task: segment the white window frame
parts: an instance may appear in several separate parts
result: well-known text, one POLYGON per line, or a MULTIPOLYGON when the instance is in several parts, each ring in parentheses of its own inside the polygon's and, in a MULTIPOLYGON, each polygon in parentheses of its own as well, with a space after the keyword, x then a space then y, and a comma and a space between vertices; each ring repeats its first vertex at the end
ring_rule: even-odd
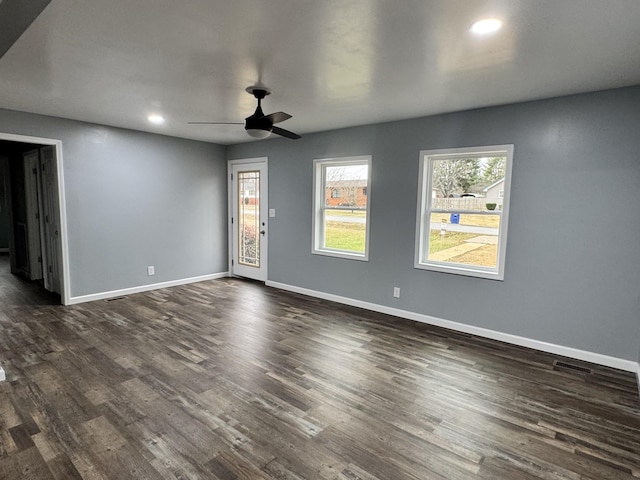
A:
POLYGON ((511 175, 514 146, 510 144, 476 147, 428 150, 421 151, 419 159, 419 175, 414 266, 414 268, 503 281, 506 252, 510 197, 511 175), (431 213, 453 213, 432 209, 433 196, 432 191, 432 160, 440 160, 460 158, 498 156, 506 156, 504 191, 502 209, 485 213, 474 211, 457 211, 454 213, 483 214, 500 215, 498 242, 497 264, 495 268, 476 266, 450 262, 423 260, 429 248, 429 233, 431 213))
POLYGON ((371 164, 372 156, 368 155, 319 159, 314 159, 313 180, 314 189, 313 194, 312 253, 320 255, 367 261, 369 257, 370 221, 371 164), (345 250, 328 248, 323 245, 324 237, 324 218, 326 209, 337 210, 335 209, 354 210, 350 207, 328 206, 325 202, 326 189, 324 172, 326 167, 360 165, 367 164, 367 182, 366 186, 368 194, 366 198, 365 233, 365 249, 364 253, 345 250))

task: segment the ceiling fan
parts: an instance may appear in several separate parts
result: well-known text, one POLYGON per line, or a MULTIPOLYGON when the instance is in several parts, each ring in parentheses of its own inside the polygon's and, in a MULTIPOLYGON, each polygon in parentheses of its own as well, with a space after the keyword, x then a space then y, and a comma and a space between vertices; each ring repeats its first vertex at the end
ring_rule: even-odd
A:
POLYGON ((261 107, 261 101, 272 92, 264 86, 249 86, 245 90, 254 96, 258 101, 258 105, 254 113, 250 116, 246 118, 244 123, 238 122, 187 122, 190 124, 232 124, 245 125, 245 129, 249 135, 255 138, 266 138, 272 133, 291 139, 299 139, 301 136, 290 131, 274 126, 275 123, 279 123, 291 118, 291 115, 283 112, 277 112, 267 115, 264 114, 261 107))

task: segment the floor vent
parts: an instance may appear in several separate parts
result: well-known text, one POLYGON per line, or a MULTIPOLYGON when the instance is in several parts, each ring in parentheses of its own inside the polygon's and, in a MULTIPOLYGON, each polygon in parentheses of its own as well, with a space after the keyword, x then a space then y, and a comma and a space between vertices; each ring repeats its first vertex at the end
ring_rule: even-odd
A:
POLYGON ((121 297, 117 297, 111 298, 104 300, 107 302, 111 302, 124 299, 127 297, 122 296, 121 297))
POLYGON ((592 372, 590 368, 580 366, 568 363, 561 361, 554 361, 554 367, 559 368, 564 368, 581 372, 591 374, 592 372))

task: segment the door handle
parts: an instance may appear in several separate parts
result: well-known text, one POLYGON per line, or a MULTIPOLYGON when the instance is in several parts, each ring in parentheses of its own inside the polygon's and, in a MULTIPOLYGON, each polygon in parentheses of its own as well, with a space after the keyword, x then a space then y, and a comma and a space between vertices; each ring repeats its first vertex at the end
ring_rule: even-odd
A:
POLYGON ((266 230, 262 230, 261 232, 260 230, 260 234, 264 236, 266 232, 264 231, 266 230))

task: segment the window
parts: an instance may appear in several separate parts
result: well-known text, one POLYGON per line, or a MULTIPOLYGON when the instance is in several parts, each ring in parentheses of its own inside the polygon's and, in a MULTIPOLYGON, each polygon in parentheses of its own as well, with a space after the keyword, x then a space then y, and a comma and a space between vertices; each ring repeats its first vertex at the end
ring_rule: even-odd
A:
POLYGON ((314 198, 313 233, 313 253, 368 261, 368 236, 369 226, 368 203, 370 196, 362 193, 368 191, 371 160, 370 156, 318 159, 314 161, 314 198))
POLYGON ((511 167, 513 154, 513 145, 424 151, 420 152, 420 164, 416 235, 415 268, 501 280, 504 276, 504 264, 506 248, 511 167))

